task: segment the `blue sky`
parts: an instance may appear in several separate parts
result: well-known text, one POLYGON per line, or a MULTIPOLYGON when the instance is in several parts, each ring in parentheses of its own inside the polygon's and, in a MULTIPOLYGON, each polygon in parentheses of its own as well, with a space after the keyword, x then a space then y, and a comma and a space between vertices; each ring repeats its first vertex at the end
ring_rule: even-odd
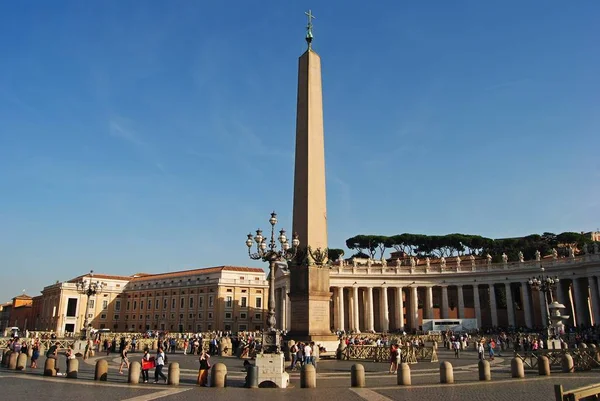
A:
POLYGON ((35 296, 43 286, 93 270, 109 274, 159 272, 223 264, 263 266, 248 259, 244 242, 247 231, 266 226, 270 211, 277 210, 284 228, 291 227, 297 60, 304 50, 305 9, 311 8, 316 16, 314 49, 322 56, 330 247, 344 247, 344 240, 356 234, 444 233, 459 232, 501 237, 534 233, 591 230, 600 226, 600 163, 598 159, 600 119, 600 55, 598 48, 600 2, 501 2, 463 1, 397 2, 328 1, 315 3, 294 1, 233 2, 157 1, 39 1, 3 2, 0 6, 0 173, 0 301, 8 300, 23 290, 35 296))

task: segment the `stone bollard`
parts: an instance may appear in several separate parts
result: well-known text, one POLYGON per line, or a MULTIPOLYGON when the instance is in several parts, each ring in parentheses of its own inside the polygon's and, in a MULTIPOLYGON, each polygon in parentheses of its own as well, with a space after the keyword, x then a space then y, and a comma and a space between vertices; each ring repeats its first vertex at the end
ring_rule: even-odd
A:
POLYGON ((48 358, 45 360, 44 369, 44 376, 56 376, 56 369, 55 362, 56 364, 56 359, 52 358, 48 358))
POLYGON ((440 383, 450 384, 454 384, 453 368, 451 363, 447 361, 445 361, 440 364, 440 383))
POLYGON ((222 388, 226 387, 227 375, 227 368, 225 364, 221 363, 217 363, 211 368, 210 383, 210 387, 222 388))
POLYGON ((587 349, 588 347, 589 346, 585 343, 581 343, 579 346, 580 348, 587 349))
POLYGON ((17 364, 17 359, 19 354, 14 352, 11 352, 9 356, 8 362, 7 366, 9 370, 16 370, 17 364))
POLYGON ((3 351, 1 365, 3 366, 7 366, 8 358, 9 354, 11 351, 7 349, 3 351))
POLYGON ((360 388, 365 387, 365 373, 364 366, 361 364, 354 364, 351 368, 351 387, 358 387, 360 388))
POLYGON ((218 355, 222 357, 226 355, 224 355, 225 344, 223 340, 219 342, 218 351, 218 355))
POLYGON ((28 359, 28 357, 26 353, 20 353, 17 359, 16 369, 21 371, 25 371, 28 359))
POLYGON ((539 375, 547 376, 550 375, 550 366, 549 359, 545 356, 540 356, 537 358, 538 364, 538 371, 539 375))
POLYGON ((491 374, 490 365, 489 361, 485 360, 480 360, 478 363, 479 376, 479 380, 482 381, 490 381, 491 379, 491 374))
POLYGON ((168 378, 167 382, 169 385, 173 385, 175 386, 179 385, 180 379, 180 370, 179 363, 177 362, 172 362, 169 364, 168 371, 168 378))
POLYGON ((301 388, 317 388, 316 381, 316 370, 313 364, 306 364, 301 368, 301 373, 300 380, 301 388))
POLYGON ((140 362, 136 361, 132 361, 130 365, 128 375, 128 383, 133 384, 139 384, 141 371, 141 366, 140 362))
POLYGON ((108 363, 107 361, 103 359, 98 359, 95 366, 95 371, 94 380, 97 381, 107 381, 108 375, 108 363))
POLYGON ((409 386, 411 385, 411 372, 410 367, 408 363, 401 363, 399 368, 397 372, 397 383, 398 385, 409 386))
POLYGON ((158 341, 157 340, 153 340, 151 344, 152 350, 157 350, 158 345, 158 341))
POLYGON ((68 359, 67 362, 67 368, 66 377, 69 378, 76 379, 78 376, 79 361, 75 358, 76 359, 68 359))
POLYGON ((8 367, 9 363, 10 356, 12 352, 13 351, 8 350, 3 354, 2 365, 2 366, 7 367, 8 367))
POLYGON ((511 359, 511 372, 512 378, 525 378, 523 362, 521 358, 515 357, 511 359))
POLYGON ((565 354, 562 359, 561 362, 562 373, 574 373, 575 369, 574 368, 574 362, 572 356, 568 354, 565 354))

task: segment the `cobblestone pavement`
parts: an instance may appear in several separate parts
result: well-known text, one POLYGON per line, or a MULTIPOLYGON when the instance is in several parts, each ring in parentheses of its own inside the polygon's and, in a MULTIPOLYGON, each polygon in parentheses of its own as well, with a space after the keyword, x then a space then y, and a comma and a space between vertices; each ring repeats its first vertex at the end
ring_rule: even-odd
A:
MULTIPOLYGON (((455 381, 453 385, 439 384, 439 362, 429 363, 422 362, 412 365, 412 387, 401 387, 396 385, 396 376, 387 373, 388 363, 361 361, 366 371, 366 389, 350 389, 350 367, 359 361, 324 360, 318 363, 317 389, 300 389, 299 372, 291 372, 291 389, 264 389, 252 390, 242 388, 245 374, 242 370, 242 362, 236 358, 212 358, 212 363, 223 362, 228 366, 228 389, 198 388, 195 384, 197 369, 197 358, 180 354, 169 355, 169 362, 179 362, 181 369, 181 386, 168 386, 164 384, 127 385, 127 372, 123 375, 118 374, 119 359, 114 355, 109 355, 109 382, 93 382, 95 358, 87 361, 80 361, 79 379, 68 379, 64 377, 48 378, 42 376, 42 369, 19 372, 0 369, 0 399, 7 395, 12 399, 25 399, 38 398, 42 393, 45 399, 66 401, 84 398, 114 400, 141 401, 160 398, 168 401, 197 399, 206 395, 215 400, 243 399, 247 401, 264 401, 265 392, 269 392, 269 399, 286 400, 298 400, 324 398, 331 400, 358 401, 419 400, 443 397, 445 401, 471 398, 475 400, 505 400, 526 399, 530 401, 554 399, 553 385, 559 383, 567 389, 600 382, 597 371, 566 374, 553 371, 550 377, 540 377, 534 370, 526 370, 526 379, 511 379, 509 369, 510 355, 496 358, 492 363, 492 382, 478 382, 477 359, 474 353, 465 352, 459 360, 454 360, 452 353, 441 350, 439 360, 449 360, 454 364, 455 381)), ((135 360, 142 354, 132 354, 130 359, 135 360)), ((63 370, 65 362, 64 358, 58 363, 63 370)), ((43 366, 43 357, 38 365, 43 366)))

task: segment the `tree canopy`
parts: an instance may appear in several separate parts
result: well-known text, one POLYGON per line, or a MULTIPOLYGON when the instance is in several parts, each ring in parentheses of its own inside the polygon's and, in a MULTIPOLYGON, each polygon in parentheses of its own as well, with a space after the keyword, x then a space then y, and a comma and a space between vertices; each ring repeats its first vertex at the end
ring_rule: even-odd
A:
POLYGON ((384 257, 386 250, 391 249, 403 253, 407 256, 430 257, 438 258, 456 255, 483 255, 489 253, 496 261, 500 261, 501 255, 505 252, 512 261, 518 259, 518 253, 522 252, 525 259, 533 259, 537 250, 543 255, 550 254, 553 248, 557 248, 560 252, 567 253, 567 247, 582 248, 584 243, 593 242, 583 234, 572 232, 566 232, 559 234, 545 232, 541 235, 535 234, 517 238, 495 239, 474 235, 456 233, 444 235, 429 235, 405 233, 391 236, 375 235, 357 235, 346 240, 346 246, 350 249, 355 251, 354 257, 369 257, 373 259, 380 259, 384 257))

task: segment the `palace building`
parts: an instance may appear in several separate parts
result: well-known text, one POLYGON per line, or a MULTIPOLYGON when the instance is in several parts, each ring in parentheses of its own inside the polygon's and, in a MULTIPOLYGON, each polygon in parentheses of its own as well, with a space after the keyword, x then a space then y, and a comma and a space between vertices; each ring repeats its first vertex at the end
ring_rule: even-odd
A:
POLYGON ((109 329, 116 332, 143 332, 149 330, 156 330, 176 332, 228 331, 261 330, 264 326, 268 293, 268 284, 263 270, 259 268, 220 266, 207 268, 157 274, 135 274, 131 276, 117 276, 98 274, 88 274, 45 287, 39 300, 39 312, 33 318, 34 322, 27 327, 31 330, 52 331, 61 334, 79 333, 86 320, 95 329, 109 329), (83 293, 76 283, 102 282, 102 290, 91 296, 83 293))

